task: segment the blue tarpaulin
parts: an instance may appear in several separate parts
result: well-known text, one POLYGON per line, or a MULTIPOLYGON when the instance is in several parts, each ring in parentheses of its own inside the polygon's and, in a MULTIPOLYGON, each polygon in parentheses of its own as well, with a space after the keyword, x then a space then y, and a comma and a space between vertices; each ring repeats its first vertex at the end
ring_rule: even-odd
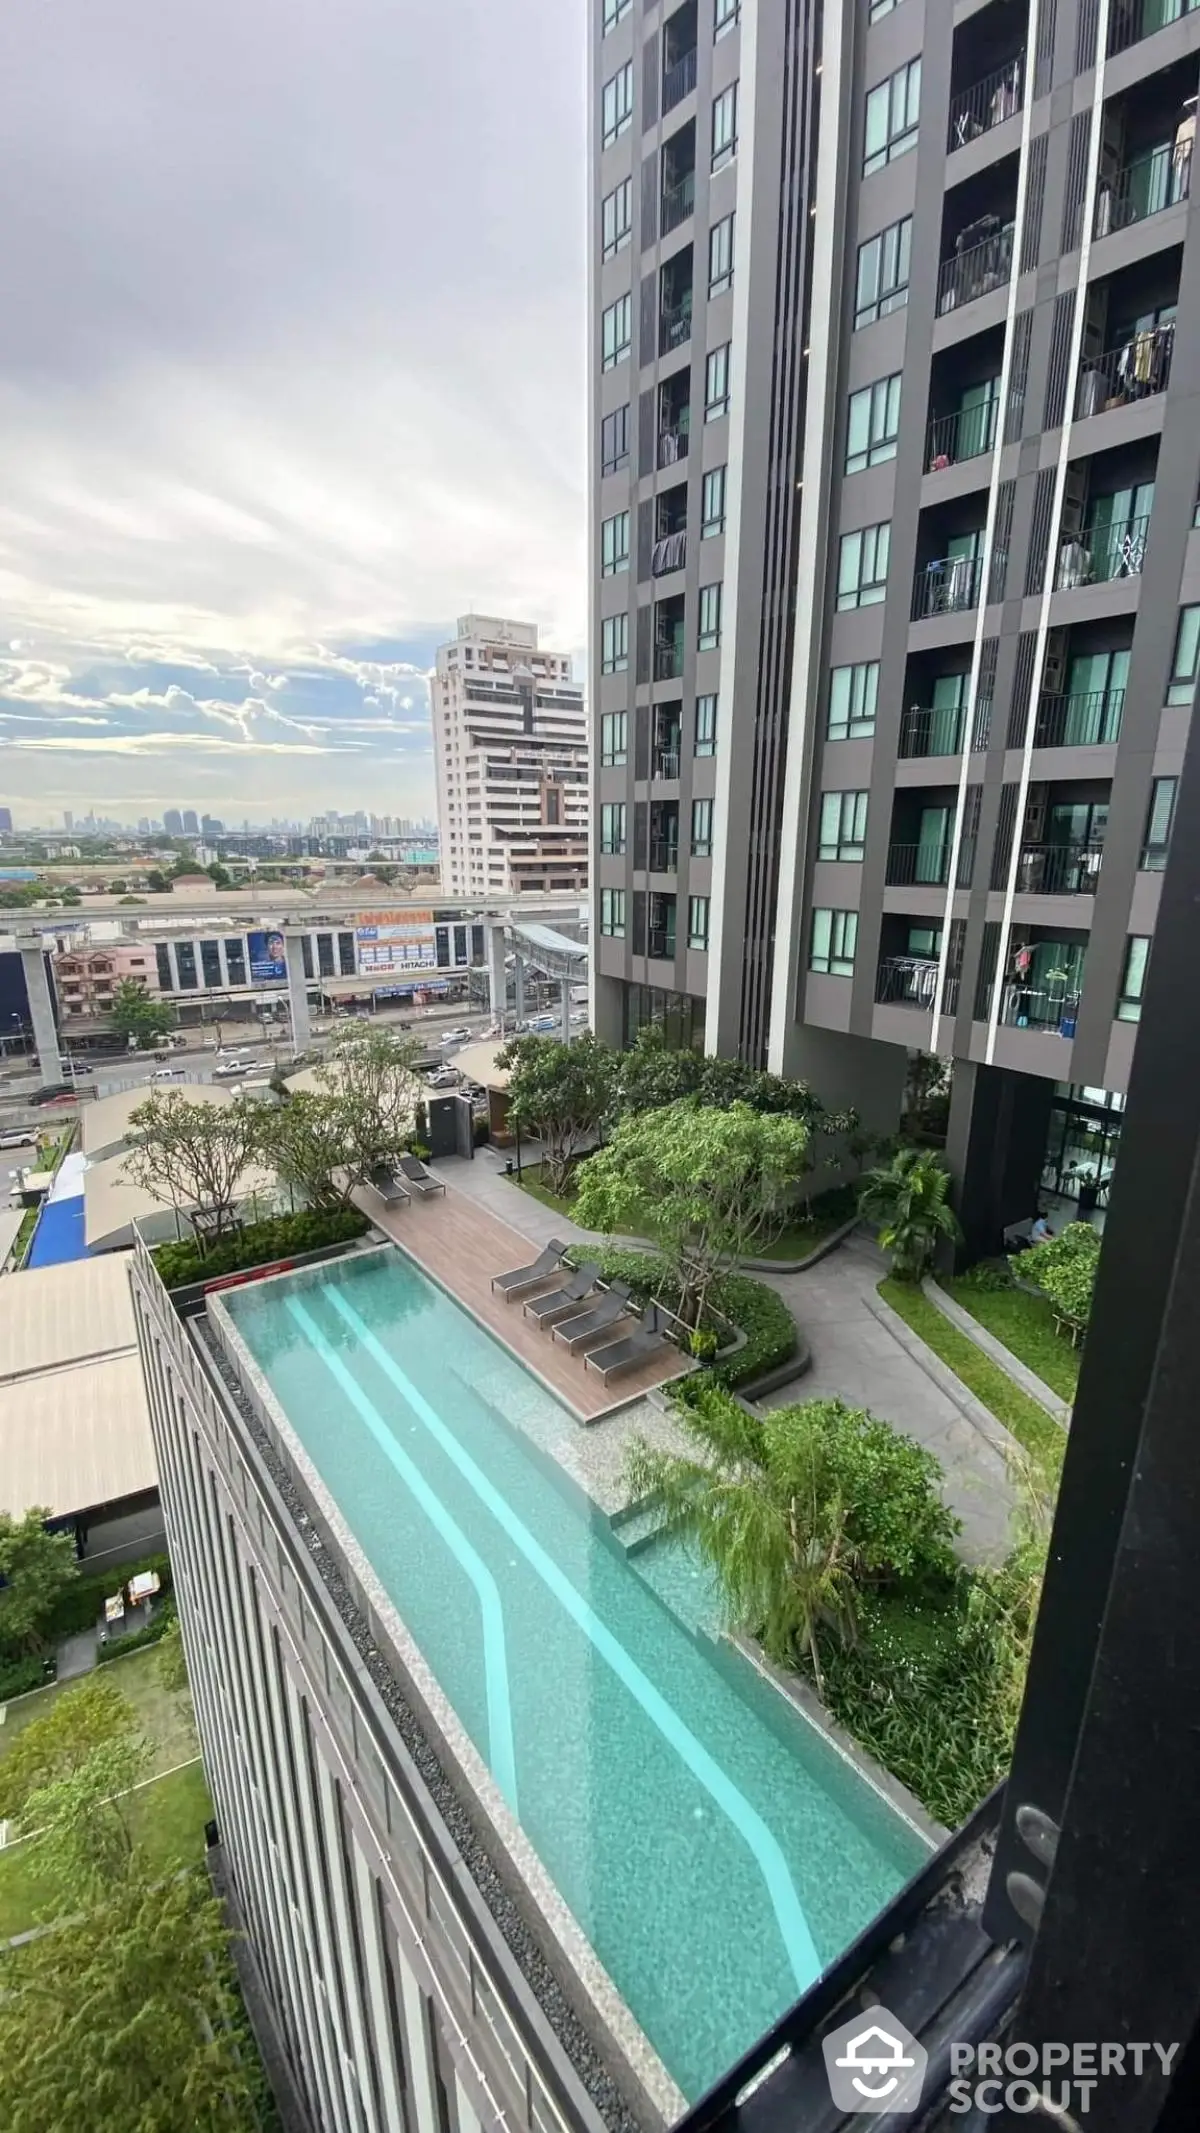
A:
POLYGON ((87 1257, 84 1216, 84 1197, 80 1195, 46 1201, 41 1210, 27 1263, 30 1268, 59 1264, 87 1257))

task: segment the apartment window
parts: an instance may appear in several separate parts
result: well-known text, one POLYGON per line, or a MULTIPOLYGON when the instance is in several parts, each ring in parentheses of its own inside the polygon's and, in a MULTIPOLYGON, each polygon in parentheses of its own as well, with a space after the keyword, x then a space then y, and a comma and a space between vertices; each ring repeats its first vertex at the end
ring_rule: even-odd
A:
POLYGON ((710 351, 707 357, 705 375, 705 421, 711 421, 729 413, 730 400, 730 343, 710 351))
POLYGON ((698 858, 710 858, 712 849, 712 817, 713 803, 711 799, 697 799, 692 801, 691 818, 691 856, 698 858))
POLYGON ((854 324, 857 329, 883 317, 907 304, 911 254, 912 217, 905 217, 858 247, 857 262, 856 303, 854 324))
POLYGON ((703 477, 701 511, 701 538, 716 536, 725 530, 726 467, 722 466, 707 472, 703 477))
POLYGON ((601 934, 615 938, 624 938, 626 925, 626 890, 603 888, 601 892, 601 934))
POLYGON ((215 940, 205 940, 200 943, 202 980, 206 988, 219 988, 223 983, 219 942, 215 940))
POLYGON ((691 949, 707 951, 709 943, 709 922, 710 898, 706 895, 689 896, 688 913, 688 945, 691 949))
POLYGON ((1127 940, 1127 949, 1117 1009, 1117 1019, 1129 1022, 1139 1022, 1150 948, 1150 937, 1130 936, 1127 940))
POLYGON ((609 576, 629 569, 630 511, 624 510, 602 522, 602 575, 609 576))
POLYGON ((1195 690, 1198 664, 1200 660, 1200 604, 1183 608, 1180 613, 1172 673, 1167 692, 1167 703, 1172 704, 1191 704, 1195 690))
POLYGON ((890 522, 885 522, 842 536, 839 546, 839 566, 836 603, 839 611, 880 603, 885 597, 890 545, 890 522))
POLYGON ((601 427, 601 474, 605 475, 620 471, 629 464, 629 407, 628 402, 602 418, 601 427))
POLYGON ((896 456, 902 375, 895 374, 850 395, 845 470, 849 474, 889 460, 896 456))
POLYGON ((701 695, 696 698, 694 754, 698 757, 712 757, 715 753, 717 722, 718 696, 714 693, 701 695))
POLYGON ((866 791, 826 792, 821 799, 818 858, 829 860, 862 862, 864 852, 868 795, 866 791))
POLYGON ((921 80, 921 61, 919 56, 867 93, 866 105, 863 175, 873 173, 916 146, 918 128, 921 80))
POLYGON ((714 0, 714 42, 735 27, 740 18, 741 0, 714 0))
POLYGON ((197 986, 197 973, 195 943, 190 941, 179 941, 176 945, 176 959, 180 988, 192 989, 197 986))
POLYGON ((617 767, 627 764, 628 711, 601 714, 601 767, 617 767))
POLYGON ((632 336, 632 296, 627 292, 602 312, 602 370, 610 369, 629 356, 632 336))
POLYGON ((732 285, 733 269, 734 214, 730 213, 712 226, 709 235, 709 296, 717 296, 732 285))
POLYGON ((601 853, 607 856, 622 856, 626 850, 626 803, 602 803, 601 812, 601 853))
POLYGON ((607 147, 631 126, 633 111, 633 64, 629 60, 602 87, 602 144, 607 147))
POLYGON ((721 641, 721 620, 722 586, 720 581, 699 588, 699 603, 698 650, 718 649, 721 641))
POLYGON ((711 170, 716 172, 732 159, 736 152, 737 142, 737 82, 731 84, 714 98, 712 110, 712 143, 711 170))
POLYGON ((1164 869, 1172 830, 1178 780, 1173 776, 1157 778, 1153 781, 1140 866, 1143 870, 1160 871, 1164 869))
POLYGON ((607 674, 628 670, 628 613, 605 618, 602 622, 601 671, 607 674))
POLYGON ((612 257, 630 241, 632 221, 631 207, 632 197, 631 178, 625 178, 602 200, 602 257, 606 260, 612 257))
POLYGON ((813 911, 809 967, 814 971, 848 977, 853 975, 858 916, 856 911, 819 908, 813 911))
POLYGON ((606 34, 619 22, 632 6, 632 0, 603 0, 602 33, 606 34))
POLYGON ((872 661, 832 669, 826 733, 829 740, 869 737, 874 735, 879 671, 879 662, 872 661))

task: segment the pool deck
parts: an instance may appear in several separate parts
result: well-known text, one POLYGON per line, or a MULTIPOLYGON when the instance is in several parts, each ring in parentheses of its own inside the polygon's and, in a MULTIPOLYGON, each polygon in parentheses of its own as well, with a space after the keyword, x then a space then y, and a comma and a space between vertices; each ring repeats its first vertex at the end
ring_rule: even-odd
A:
POLYGON ((643 1397, 647 1391, 685 1373, 691 1366, 673 1346, 636 1368, 618 1375, 606 1386, 596 1374, 586 1369, 582 1355, 572 1355, 524 1314, 523 1305, 537 1290, 509 1303, 491 1289, 492 1276, 528 1264, 538 1253, 527 1238, 471 1198, 448 1187, 444 1194, 390 1210, 367 1188, 356 1194, 356 1201, 375 1227, 396 1242, 544 1383, 580 1422, 591 1423, 643 1397))

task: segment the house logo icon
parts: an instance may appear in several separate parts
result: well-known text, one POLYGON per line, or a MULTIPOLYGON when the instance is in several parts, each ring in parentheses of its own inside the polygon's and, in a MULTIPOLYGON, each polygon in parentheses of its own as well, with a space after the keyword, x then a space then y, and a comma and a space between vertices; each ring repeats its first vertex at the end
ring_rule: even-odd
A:
POLYGON ((823 2050, 833 2102, 839 2110, 861 2114, 914 2111, 919 2107, 928 2054, 905 2026, 881 2006, 861 2013, 823 2038, 823 2050))

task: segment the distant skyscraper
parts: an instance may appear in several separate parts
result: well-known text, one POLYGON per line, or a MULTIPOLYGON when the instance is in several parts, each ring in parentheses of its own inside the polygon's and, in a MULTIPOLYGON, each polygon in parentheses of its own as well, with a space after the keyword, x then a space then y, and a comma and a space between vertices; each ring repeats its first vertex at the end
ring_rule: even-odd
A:
POLYGON ((13 828, 13 823, 11 809, 7 807, 0 807, 0 834, 12 834, 13 828))
MULTIPOLYGON (((200 833, 207 842, 215 838, 224 834, 224 824, 221 819, 205 814, 200 817, 200 833)), ((185 815, 185 825, 187 819, 185 815)))
POLYGON ((181 837, 184 832, 184 822, 180 811, 176 809, 167 809, 164 813, 163 821, 165 834, 169 837, 181 837))
POLYGON ((199 834, 199 823, 196 811, 191 809, 184 809, 182 816, 182 827, 184 835, 195 836, 199 834))
POLYGON ((63 810, 63 818, 64 830, 69 833, 74 829, 74 819, 72 810, 63 810))

